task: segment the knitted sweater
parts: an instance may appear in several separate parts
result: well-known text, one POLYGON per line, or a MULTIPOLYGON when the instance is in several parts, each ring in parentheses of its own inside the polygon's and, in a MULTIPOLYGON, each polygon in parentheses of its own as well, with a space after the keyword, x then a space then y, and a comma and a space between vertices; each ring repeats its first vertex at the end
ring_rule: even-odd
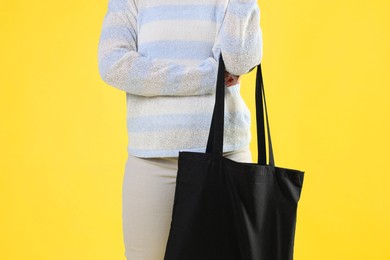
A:
MULTIPOLYGON (((256 0, 109 0, 107 12, 103 20, 98 49, 98 68, 102 80, 110 86, 126 92, 127 111, 128 153, 138 157, 177 157, 179 151, 205 152, 214 106, 219 54, 222 53, 227 71, 234 75, 246 74, 260 64, 263 52, 262 35, 260 24, 260 10, 256 0)), ((224 152, 235 150, 249 144, 251 140, 250 126, 251 122, 250 112, 240 94, 240 83, 225 89, 225 101, 224 152)))

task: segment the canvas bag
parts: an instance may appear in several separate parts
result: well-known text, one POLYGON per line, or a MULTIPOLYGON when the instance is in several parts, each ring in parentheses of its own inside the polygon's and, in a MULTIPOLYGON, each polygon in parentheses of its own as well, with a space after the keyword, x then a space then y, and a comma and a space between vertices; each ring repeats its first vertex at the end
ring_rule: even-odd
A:
POLYGON ((164 260, 293 260, 295 232, 298 202, 300 198, 304 175, 303 171, 275 166, 261 69, 261 64, 257 65, 256 88, 256 110, 258 145, 258 163, 237 162, 223 156, 224 98, 225 92, 224 77, 225 65, 221 54, 220 55, 215 103, 207 145, 205 153, 185 151, 179 151, 177 176, 172 217, 164 260), (269 164, 266 164, 265 125, 264 120, 263 97, 267 122, 268 138, 269 164))

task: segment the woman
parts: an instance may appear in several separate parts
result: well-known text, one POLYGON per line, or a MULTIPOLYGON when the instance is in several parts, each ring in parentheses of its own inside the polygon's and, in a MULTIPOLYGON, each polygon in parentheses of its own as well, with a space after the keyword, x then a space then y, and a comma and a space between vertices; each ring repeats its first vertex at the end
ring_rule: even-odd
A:
POLYGON ((225 157, 242 162, 253 162, 249 146, 251 138, 250 127, 250 112, 240 94, 239 76, 249 72, 261 62, 263 50, 260 22, 260 11, 256 0, 109 0, 108 9, 104 19, 98 49, 99 72, 103 80, 109 85, 126 92, 127 104, 128 154, 123 182, 122 204, 123 229, 126 258, 133 260, 163 260, 171 220, 179 151, 192 151, 205 152, 214 104, 219 55, 222 51, 226 69, 225 76, 225 125, 223 153, 225 157))

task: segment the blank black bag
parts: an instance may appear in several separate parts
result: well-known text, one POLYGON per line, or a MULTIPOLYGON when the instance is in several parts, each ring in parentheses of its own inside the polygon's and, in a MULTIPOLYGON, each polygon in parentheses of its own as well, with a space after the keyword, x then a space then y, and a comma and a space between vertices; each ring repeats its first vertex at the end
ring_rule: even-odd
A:
POLYGON ((179 151, 177 178, 171 224, 164 260, 293 260, 293 255, 297 208, 300 197, 305 172, 275 166, 272 147, 261 69, 261 63, 257 66, 256 89, 256 111, 258 142, 258 163, 237 162, 223 156, 224 97, 225 93, 224 76, 225 66, 221 55, 219 59, 216 99, 207 145, 206 153, 179 151), (263 104, 263 96, 266 114, 268 134, 269 164, 266 164, 265 130, 263 104))

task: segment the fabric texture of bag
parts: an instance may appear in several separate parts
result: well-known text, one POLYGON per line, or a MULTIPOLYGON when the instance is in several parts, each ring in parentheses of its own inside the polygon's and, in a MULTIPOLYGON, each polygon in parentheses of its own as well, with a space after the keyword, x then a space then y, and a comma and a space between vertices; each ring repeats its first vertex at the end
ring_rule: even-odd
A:
POLYGON ((257 66, 256 89, 256 106, 258 158, 258 163, 237 162, 223 156, 224 108, 224 97, 225 93, 224 78, 225 65, 221 54, 219 61, 216 98, 206 151, 205 153, 183 151, 179 152, 177 178, 171 224, 165 253, 164 260, 293 260, 293 255, 298 203, 303 185, 304 171, 279 167, 275 166, 270 133, 261 68, 261 63, 257 66), (269 164, 266 164, 266 146, 263 98, 267 123, 268 137, 269 164))

